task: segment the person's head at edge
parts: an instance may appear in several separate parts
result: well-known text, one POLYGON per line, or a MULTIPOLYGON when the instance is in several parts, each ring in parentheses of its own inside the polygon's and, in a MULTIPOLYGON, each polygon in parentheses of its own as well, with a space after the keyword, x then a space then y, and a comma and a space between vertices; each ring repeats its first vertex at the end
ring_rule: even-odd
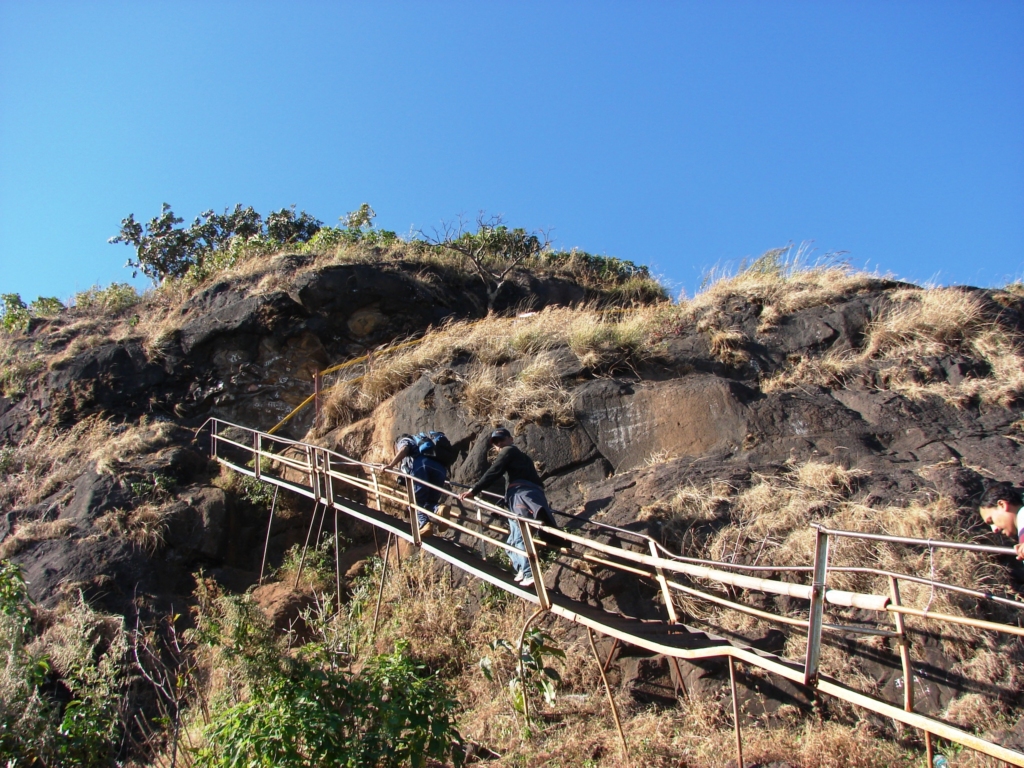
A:
POLYGON ((1017 514, 1022 505, 1022 498, 1020 493, 1010 482, 1000 482, 990 485, 984 492, 979 503, 979 512, 982 519, 994 532, 1001 532, 1017 541, 1020 532, 1017 527, 1017 514))
POLYGON ((500 449, 512 444, 514 442, 511 432, 507 429, 502 427, 494 430, 491 435, 489 440, 490 444, 500 449))

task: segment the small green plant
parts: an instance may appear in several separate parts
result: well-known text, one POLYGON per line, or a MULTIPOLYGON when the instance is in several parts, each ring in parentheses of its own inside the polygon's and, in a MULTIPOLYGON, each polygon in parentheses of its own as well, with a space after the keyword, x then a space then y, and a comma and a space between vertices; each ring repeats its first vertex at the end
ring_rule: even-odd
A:
POLYGON ((141 298, 133 286, 127 283, 119 283, 115 282, 104 288, 96 286, 76 294, 74 300, 75 307, 90 310, 100 310, 117 314, 126 310, 138 304, 141 298))
POLYGON ((372 658, 358 674, 344 671, 336 662, 336 650, 331 642, 309 643, 287 656, 280 640, 250 596, 223 596, 203 590, 200 578, 195 639, 221 652, 249 691, 244 698, 215 702, 204 734, 205 742, 194 751, 196 766, 212 768, 330 766, 395 768, 408 765, 425 766, 430 759, 460 765, 464 756, 455 725, 456 702, 445 683, 408 655, 406 644, 400 643, 394 653, 372 658))
POLYGON ((247 500, 254 505, 262 507, 269 507, 273 501, 274 495, 274 486, 264 482, 254 477, 245 476, 241 481, 241 495, 247 500))
POLYGON ((28 306, 30 313, 35 316, 42 317, 53 317, 64 311, 65 307, 63 303, 57 297, 39 297, 28 306))
POLYGON ((8 760, 7 765, 42 765, 109 766, 121 729, 121 707, 126 680, 125 671, 126 640, 120 622, 93 612, 82 601, 61 605, 48 638, 50 656, 29 652, 33 638, 31 602, 19 566, 0 559, 0 673, 0 754, 8 760), (43 692, 55 682, 55 677, 72 696, 63 706, 43 692))
POLYGON ((157 284, 169 278, 180 279, 192 272, 204 273, 204 264, 213 254, 228 251, 239 242, 266 239, 278 245, 308 242, 320 229, 323 223, 305 212, 295 213, 295 206, 271 212, 265 220, 251 207, 238 206, 219 215, 210 210, 201 213, 188 228, 178 227, 184 220, 175 215, 169 204, 163 203, 160 214, 144 226, 135 220, 133 214, 122 220, 120 232, 110 239, 110 243, 122 243, 135 249, 135 257, 125 265, 133 269, 133 275, 141 272, 157 284))
MULTIPOLYGON (((512 673, 507 684, 513 707, 519 712, 526 713, 526 704, 525 697, 530 689, 542 695, 549 706, 554 704, 557 692, 556 685, 562 681, 557 669, 548 665, 547 660, 551 658, 565 658, 565 652, 555 645, 550 635, 539 628, 534 628, 525 634, 521 653, 517 653, 516 649, 509 641, 499 638, 488 644, 492 651, 509 655, 517 661, 515 669, 512 673)), ((481 659, 479 663, 480 669, 488 680, 502 682, 498 678, 494 659, 489 656, 481 659)))
POLYGON ((5 446, 0 449, 0 476, 5 476, 10 472, 14 465, 15 459, 15 449, 11 446, 5 446))
POLYGON ((19 294, 15 293, 0 294, 0 323, 5 331, 10 332, 27 330, 30 318, 29 310, 19 294))

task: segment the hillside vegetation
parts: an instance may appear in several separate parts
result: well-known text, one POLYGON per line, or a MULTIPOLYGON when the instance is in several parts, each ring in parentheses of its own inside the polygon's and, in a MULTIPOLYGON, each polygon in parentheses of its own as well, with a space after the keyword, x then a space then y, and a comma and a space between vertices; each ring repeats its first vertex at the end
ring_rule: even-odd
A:
MULTIPOLYGON (((554 507, 589 519, 648 533, 679 554, 778 567, 809 564, 813 521, 850 530, 1000 544, 976 522, 976 499, 987 480, 1024 481, 1020 408, 1024 398, 1024 288, 916 287, 830 261, 808 264, 794 248, 771 251, 732 274, 711 275, 701 293, 672 302, 645 268, 608 257, 549 249, 545 236, 484 219, 406 238, 373 229, 373 210, 364 205, 334 229, 290 208, 263 218, 246 208, 202 216, 186 229, 168 207, 145 227, 126 218, 119 239, 136 249, 130 265, 155 279, 144 295, 123 284, 91 289, 67 303, 6 294, 0 334, 0 641, 8 652, 0 680, 0 753, 25 765, 426 765, 481 761, 491 765, 625 766, 585 633, 548 617, 531 637, 525 675, 507 649, 522 629, 527 607, 403 547, 382 579, 382 549, 359 523, 324 526, 304 561, 300 552, 313 512, 308 502, 282 493, 268 537, 269 489, 212 466, 194 432, 210 415, 269 430, 312 394, 312 371, 361 359, 327 378, 319 417, 303 407, 281 429, 365 460, 388 460, 395 434, 440 427, 460 452, 452 479, 472 482, 487 464, 487 434, 499 423, 536 459, 554 507), (335 594, 335 543, 342 552, 342 595, 335 594), (271 575, 258 584, 266 543, 271 575)), ((635 765, 724 765, 733 754, 728 675, 721 665, 679 664, 626 648, 616 651, 609 670, 635 765)), ((920 735, 744 670, 741 676, 746 759, 799 766, 890 766, 921 761, 920 735)), ((922 621, 911 628, 923 680, 918 708, 1007 743, 1024 736, 1019 697, 1024 661, 1022 643, 963 629, 942 633, 922 621)), ((874 565, 1012 596, 1022 594, 1022 566, 1011 559, 850 541, 837 545, 834 565, 874 565)), ((629 617, 662 619, 656 590, 626 589, 599 565, 582 570, 555 553, 545 566, 550 588, 629 617)), ((823 648, 823 669, 870 694, 899 701, 891 640, 843 637, 823 648)), ((800 659, 805 637, 752 617, 688 599, 677 604, 686 621, 800 659)), ((1014 622, 1020 613, 908 583, 902 599, 913 607, 1014 622)), ((863 574, 835 572, 830 587, 887 593, 888 584, 863 574)), ((799 618, 807 609, 787 599, 729 593, 762 609, 799 618)), ((837 608, 834 621, 875 621, 837 608)), ((957 765, 985 764, 963 752, 957 765)))

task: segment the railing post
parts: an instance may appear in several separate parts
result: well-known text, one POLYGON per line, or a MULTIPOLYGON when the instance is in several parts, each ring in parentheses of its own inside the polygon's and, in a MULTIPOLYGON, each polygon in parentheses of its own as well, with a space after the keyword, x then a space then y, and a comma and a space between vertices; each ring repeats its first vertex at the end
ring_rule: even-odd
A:
POLYGON ((827 571, 829 542, 828 535, 816 527, 813 577, 811 594, 807 649, 804 676, 804 685, 814 686, 817 681, 821 641, 825 586, 827 571))
POLYGON ((546 610, 550 610, 551 604, 544 581, 544 576, 533 537, 532 528, 523 517, 517 521, 521 529, 524 546, 534 577, 534 584, 541 607, 546 610))
MULTIPOLYGON (((673 600, 663 568, 659 566, 655 566, 658 581, 661 588, 666 607, 669 617, 671 623, 675 624, 679 621, 673 600)), ((652 557, 660 559, 655 541, 651 540, 649 544, 652 557)))
POLYGON ((217 427, 218 421, 215 419, 211 419, 211 457, 214 461, 218 458, 217 449, 217 427))
POLYGON ((255 477, 257 480, 261 479, 261 433, 258 431, 254 431, 253 435, 254 451, 254 465, 255 477))
POLYGON ((330 456, 326 449, 322 449, 323 468, 325 479, 326 504, 332 507, 334 506, 333 478, 331 472, 330 456))
POLYGON ((321 390, 322 382, 320 370, 316 369, 313 376, 314 382, 314 405, 315 423, 319 424, 321 412, 321 390))
POLYGON ((406 483, 408 498, 408 504, 407 509, 411 532, 414 545, 418 547, 421 546, 422 540, 420 534, 418 519, 416 513, 416 507, 414 489, 414 482, 412 477, 406 477, 406 483))
POLYGON ((307 472, 310 488, 313 490, 315 498, 316 488, 315 471, 312 447, 308 444, 304 444, 304 450, 306 461, 307 472))
POLYGON ((733 716, 738 768, 744 768, 739 704, 737 694, 735 674, 735 663, 733 658, 730 654, 728 661, 732 699, 733 716))

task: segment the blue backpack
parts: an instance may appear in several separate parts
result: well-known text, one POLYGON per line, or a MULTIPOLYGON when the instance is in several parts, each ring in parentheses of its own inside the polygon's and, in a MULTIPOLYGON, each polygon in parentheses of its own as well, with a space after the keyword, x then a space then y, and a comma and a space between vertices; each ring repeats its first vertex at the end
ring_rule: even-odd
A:
POLYGON ((431 458, 448 468, 453 464, 458 454, 445 434, 438 431, 418 433, 415 437, 417 449, 420 455, 431 458))

